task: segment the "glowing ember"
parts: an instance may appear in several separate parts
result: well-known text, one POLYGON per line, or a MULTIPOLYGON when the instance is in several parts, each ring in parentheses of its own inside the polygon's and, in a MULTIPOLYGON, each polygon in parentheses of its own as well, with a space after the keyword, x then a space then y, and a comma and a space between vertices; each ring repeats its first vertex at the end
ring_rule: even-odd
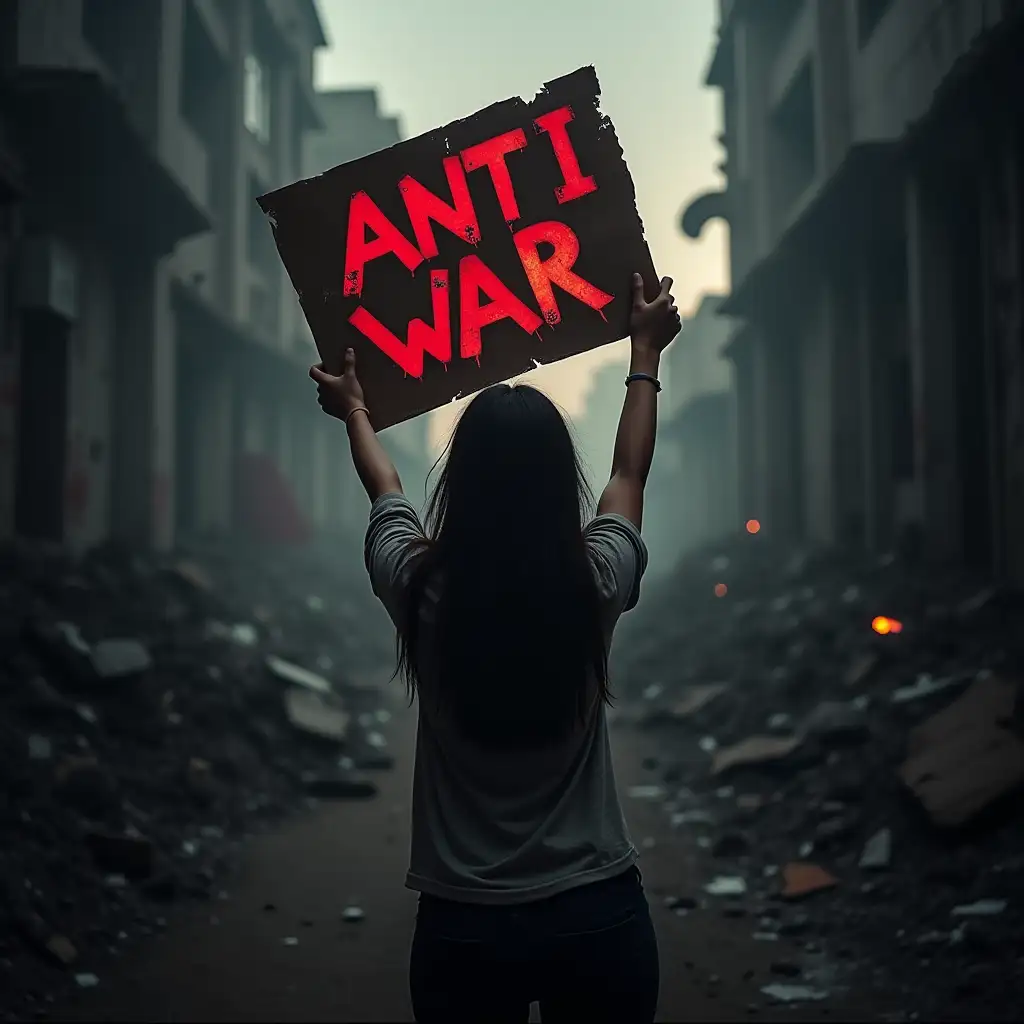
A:
POLYGON ((878 616, 873 619, 871 625, 873 630, 880 635, 899 634, 902 630, 903 626, 900 621, 883 616, 878 616))
POLYGON ((715 595, 720 598, 725 596, 727 594, 728 590, 727 586, 723 583, 719 583, 715 585, 714 590, 715 595))
POLYGON ((745 527, 748 533, 752 535, 757 534, 760 530, 761 527, 759 521, 755 519, 751 519, 746 522, 745 527))

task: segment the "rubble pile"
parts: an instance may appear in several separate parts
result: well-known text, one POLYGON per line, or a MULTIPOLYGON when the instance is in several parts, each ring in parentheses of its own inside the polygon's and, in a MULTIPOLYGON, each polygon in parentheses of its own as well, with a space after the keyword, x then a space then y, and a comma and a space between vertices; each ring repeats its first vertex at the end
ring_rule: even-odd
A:
POLYGON ((643 604, 620 627, 611 668, 620 702, 613 719, 646 731, 653 784, 637 787, 633 797, 661 801, 672 826, 691 837, 711 878, 703 892, 681 892, 678 913, 724 905, 730 916, 747 916, 757 941, 799 940, 808 959, 790 972, 803 984, 772 986, 775 1001, 811 1002, 836 981, 836 962, 873 970, 878 987, 904 993, 907 1010, 925 1017, 968 1012, 994 1019, 1016 1019, 1024 992, 1024 694, 1024 605, 1019 596, 955 572, 905 564, 898 560, 795 555, 773 548, 755 535, 691 556, 666 578, 647 583, 643 604))
POLYGON ((56 548, 18 543, 0 550, 0 829, 0 1014, 11 1020, 45 1015, 60 969, 84 987, 94 982, 88 967, 92 950, 113 950, 165 926, 166 905, 183 898, 217 899, 219 874, 232 862, 241 838, 310 798, 369 798, 377 792, 371 771, 391 766, 383 726, 390 717, 380 688, 393 664, 393 632, 371 596, 358 557, 315 548, 272 551, 210 545, 163 558, 109 546, 76 559, 56 548))

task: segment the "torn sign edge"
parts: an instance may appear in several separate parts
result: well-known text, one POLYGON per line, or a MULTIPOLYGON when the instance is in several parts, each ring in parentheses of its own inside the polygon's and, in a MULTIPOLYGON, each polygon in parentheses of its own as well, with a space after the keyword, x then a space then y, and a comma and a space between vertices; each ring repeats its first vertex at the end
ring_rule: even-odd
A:
MULTIPOLYGON (((529 107, 548 96, 564 81, 580 74, 589 74, 593 85, 591 102, 598 118, 598 132, 611 132, 615 152, 625 168, 628 182, 628 194, 642 239, 649 249, 645 226, 637 204, 636 185, 614 124, 601 105, 602 92, 601 83, 594 64, 587 64, 559 77, 546 81, 530 100, 518 95, 494 102, 436 128, 385 147, 270 191, 255 199, 270 225, 278 253, 311 333, 315 337, 303 293, 297 286, 277 244, 278 227, 275 198, 285 191, 312 185, 344 168, 352 169, 389 151, 412 142, 441 138, 445 154, 451 154, 450 136, 454 128, 497 108, 507 107, 513 121, 521 119, 529 107)), ((538 362, 532 354, 524 353, 525 361, 521 367, 502 380, 507 382, 538 368, 538 362)), ((444 404, 415 409, 402 423, 445 406, 444 404)), ((492 384, 483 384, 478 388, 452 396, 450 403, 476 394, 492 384)), ((341 293, 340 283, 337 292, 324 293, 322 299, 325 304, 341 293)), ((549 365, 574 357, 570 355, 553 359, 542 365, 549 365)), ((656 279, 650 283, 652 288, 658 284, 656 279)))

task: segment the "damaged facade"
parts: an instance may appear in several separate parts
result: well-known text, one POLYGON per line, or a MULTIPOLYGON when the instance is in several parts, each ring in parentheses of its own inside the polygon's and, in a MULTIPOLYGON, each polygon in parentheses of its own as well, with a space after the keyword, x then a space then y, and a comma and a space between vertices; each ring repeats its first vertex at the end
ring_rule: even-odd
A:
POLYGON ((1024 520, 1024 341, 1022 337, 1022 113, 1020 84, 1023 13, 1019 4, 976 0, 777 0, 720 0, 720 31, 706 82, 723 93, 727 185, 723 192, 698 197, 683 214, 683 230, 694 238, 713 216, 730 223, 731 294, 721 310, 736 320, 728 349, 736 388, 740 518, 756 517, 778 538, 883 550, 905 542, 937 559, 963 561, 1018 582, 1024 579, 1024 540, 1017 525, 1024 520))
POLYGON ((79 550, 110 537, 166 548, 179 536, 241 529, 285 540, 343 525, 345 501, 341 479, 329 470, 342 435, 314 404, 305 370, 317 358, 314 344, 255 197, 303 176, 304 137, 325 127, 312 75, 314 51, 327 43, 313 0, 151 0, 56 0, 42 4, 22 0, 1 4, 0 171, 0 532, 61 541, 79 550))

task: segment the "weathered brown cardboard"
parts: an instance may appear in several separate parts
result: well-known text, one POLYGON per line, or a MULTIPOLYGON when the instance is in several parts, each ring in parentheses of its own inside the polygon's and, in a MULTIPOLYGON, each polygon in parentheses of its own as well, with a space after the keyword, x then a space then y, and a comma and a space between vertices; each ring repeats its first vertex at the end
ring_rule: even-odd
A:
POLYGON ((599 110, 600 86, 593 66, 548 83, 532 102, 512 98, 424 135, 260 197, 259 204, 271 220, 278 249, 298 295, 326 369, 336 370, 345 346, 356 349, 358 372, 375 427, 381 429, 533 368, 598 347, 628 335, 631 273, 641 272, 649 300, 658 292, 657 278, 635 203, 635 192, 613 125, 599 110), (350 196, 364 190, 413 244, 416 239, 397 183, 408 174, 450 204, 452 196, 441 161, 474 145, 517 128, 526 132, 527 146, 506 158, 521 216, 511 225, 504 220, 487 168, 468 171, 466 177, 479 222, 480 237, 476 246, 433 223, 439 253, 411 272, 391 253, 366 264, 361 295, 344 296, 344 266, 350 196), (480 359, 459 356, 459 263, 473 252, 534 312, 541 314, 513 241, 513 231, 544 221, 559 221, 571 227, 581 246, 573 271, 615 298, 599 312, 555 288, 561 322, 530 335, 509 318, 483 328, 480 359), (422 377, 411 377, 348 321, 361 304, 404 342, 413 317, 432 323, 431 271, 448 269, 453 353, 447 366, 426 353, 422 377), (569 104, 574 118, 567 128, 582 173, 595 178, 598 189, 571 202, 559 203, 554 190, 563 180, 550 140, 536 130, 534 119, 569 104))

